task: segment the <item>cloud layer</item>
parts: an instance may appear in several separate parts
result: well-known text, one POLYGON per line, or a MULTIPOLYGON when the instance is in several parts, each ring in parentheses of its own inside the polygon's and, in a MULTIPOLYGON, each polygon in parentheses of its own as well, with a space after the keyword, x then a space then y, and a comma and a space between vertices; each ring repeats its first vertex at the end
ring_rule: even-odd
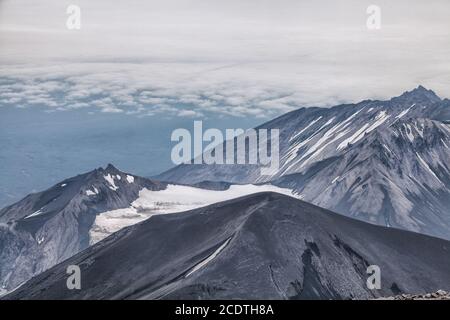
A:
POLYGON ((366 29, 366 9, 372 1, 297 1, 292 0, 272 1, 265 0, 225 1, 179 0, 153 1, 135 0, 110 2, 103 0, 94 1, 76 0, 82 11, 82 27, 80 31, 66 30, 66 8, 72 1, 43 0, 38 3, 30 0, 2 0, 0 7, 0 106, 11 105, 24 107, 43 106, 51 110, 67 110, 77 108, 93 111, 156 116, 204 117, 215 116, 250 116, 268 118, 302 106, 325 106, 371 98, 387 98, 422 84, 431 88, 443 97, 450 97, 450 41, 449 2, 444 0, 418 1, 378 1, 382 14, 382 30, 376 31, 366 29))

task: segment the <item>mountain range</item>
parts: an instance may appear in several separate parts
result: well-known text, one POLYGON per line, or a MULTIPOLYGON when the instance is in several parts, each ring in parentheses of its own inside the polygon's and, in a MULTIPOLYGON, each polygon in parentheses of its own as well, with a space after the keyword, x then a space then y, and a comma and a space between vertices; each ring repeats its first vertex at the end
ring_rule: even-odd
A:
POLYGON ((368 100, 329 108, 301 108, 264 124, 257 128, 280 129, 280 168, 270 176, 261 176, 259 165, 181 165, 150 179, 123 172, 111 165, 63 181, 43 192, 32 194, 0 211, 0 294, 11 293, 7 298, 226 298, 368 298, 403 293, 434 292, 449 282, 446 269, 449 242, 435 238, 450 239, 450 100, 439 98, 433 91, 420 87, 387 101, 368 100), (86 291, 68 293, 63 286, 66 265, 81 263, 86 291), (382 291, 367 290, 365 268, 371 264, 378 265, 387 272, 382 291), (252 276, 250 270, 262 270, 252 276))
POLYGON ((193 186, 169 184, 140 177, 122 172, 110 164, 105 168, 101 168, 63 181, 43 192, 32 194, 15 204, 0 210, 0 283, 3 293, 9 292, 34 276, 61 262, 125 227, 145 220, 156 214, 162 214, 179 212, 238 197, 242 195, 268 191, 291 195, 291 190, 269 185, 227 185, 215 183, 200 183, 193 186))
POLYGON ((368 222, 428 234, 450 240, 450 99, 441 100, 433 91, 420 87, 387 101, 366 100, 356 104, 340 105, 329 109, 319 108, 301 108, 264 124, 260 128, 280 130, 280 168, 270 176, 261 176, 259 165, 180 165, 156 177, 161 180, 182 183, 193 183, 203 181, 219 181, 231 183, 269 183, 291 189, 300 197, 306 201, 342 214, 368 222))

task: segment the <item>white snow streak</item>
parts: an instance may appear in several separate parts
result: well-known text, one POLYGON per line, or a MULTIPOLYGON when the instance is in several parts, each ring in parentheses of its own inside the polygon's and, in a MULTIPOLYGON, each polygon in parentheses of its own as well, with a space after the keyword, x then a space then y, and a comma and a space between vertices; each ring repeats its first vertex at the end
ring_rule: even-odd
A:
POLYGON ((372 125, 368 124, 366 124, 356 132, 349 138, 345 139, 337 148, 337 150, 341 150, 345 148, 350 144, 353 144, 357 142, 363 138, 367 133, 369 133, 374 130, 381 125, 388 119, 389 119, 390 115, 387 115, 386 111, 382 111, 376 116, 375 121, 372 125))
POLYGON ((321 116, 319 117, 318 118, 314 120, 301 130, 289 139, 289 141, 291 141, 298 137, 299 136, 313 125, 323 117, 321 116))
POLYGON ((338 145, 337 150, 341 150, 345 148, 350 144, 356 142, 363 132, 368 128, 369 124, 365 124, 365 125, 355 132, 353 135, 346 139, 338 145))
POLYGON ((40 209, 35 212, 31 214, 24 218, 26 219, 37 216, 41 215, 43 213, 42 210, 44 208, 42 208, 40 209))
POLYGON ((432 176, 433 176, 441 183, 442 183, 441 181, 432 170, 429 165, 425 162, 421 156, 416 152, 416 154, 422 165, 425 169, 428 169, 426 170, 432 174, 432 176))
POLYGON ((383 144, 384 148, 389 152, 392 154, 392 152, 386 144, 383 144))
POLYGON ((408 113, 411 109, 412 108, 416 105, 414 104, 413 104, 410 106, 411 107, 403 111, 398 115, 397 114, 396 119, 400 119, 408 113))
MULTIPOLYGON (((285 166, 297 157, 297 154, 300 149, 305 145, 310 142, 313 138, 317 136, 320 131, 330 124, 334 119, 334 116, 333 118, 329 120, 316 131, 309 137, 303 141, 299 142, 293 146, 288 151, 286 155, 288 158, 285 163, 284 166, 285 166)), ((290 168, 289 166, 289 168, 284 171, 286 171, 290 168)))
POLYGON ((357 116, 365 107, 357 111, 341 123, 337 124, 326 132, 313 146, 306 150, 306 151, 296 162, 292 162, 297 156, 297 154, 300 148, 307 144, 320 133, 321 130, 330 124, 335 118, 333 117, 311 136, 303 141, 293 146, 287 153, 288 158, 283 165, 282 172, 285 173, 300 163, 304 159, 309 156, 311 156, 301 164, 300 168, 302 168, 309 163, 319 155, 320 155, 325 148, 332 143, 346 135, 348 132, 348 130, 344 130, 351 124, 351 120, 357 116))
POLYGON ((416 130, 423 139, 423 133, 424 127, 422 125, 418 125, 416 121, 415 126, 415 128, 416 130))
POLYGON ((207 258, 195 266, 185 277, 187 277, 189 276, 203 267, 215 258, 228 244, 231 239, 232 238, 229 238, 211 255, 207 258))

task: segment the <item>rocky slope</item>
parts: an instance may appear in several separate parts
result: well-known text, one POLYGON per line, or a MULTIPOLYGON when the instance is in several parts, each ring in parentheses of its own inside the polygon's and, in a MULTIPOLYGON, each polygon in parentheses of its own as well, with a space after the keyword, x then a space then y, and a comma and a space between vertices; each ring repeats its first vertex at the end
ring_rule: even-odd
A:
POLYGON ((66 180, 43 192, 32 194, 15 204, 0 211, 0 286, 3 291, 11 290, 26 280, 88 247, 90 242, 89 233, 98 214, 110 210, 129 207, 131 202, 138 198, 140 190, 144 188, 151 190, 161 190, 166 188, 166 184, 124 173, 110 165, 104 169, 100 168, 87 173, 66 180))
POLYGON ((396 227, 450 239, 450 100, 442 100, 433 91, 420 87, 387 101, 366 100, 356 104, 342 105, 328 109, 316 108, 303 108, 284 115, 257 128, 280 129, 280 168, 270 176, 261 175, 260 165, 180 165, 157 177, 163 180, 187 183, 197 183, 203 180, 239 183, 255 183, 270 182, 279 186, 291 188, 305 200, 337 212, 380 225, 396 227))
POLYGON ((442 288, 448 290, 450 286, 450 274, 447 269, 450 264, 450 242, 410 232, 381 227, 351 219, 290 197, 274 193, 259 193, 182 213, 154 216, 139 224, 123 229, 68 260, 35 277, 6 297, 7 299, 365 299, 396 295, 403 293, 432 292, 442 288), (78 265, 81 270, 81 290, 67 290, 67 265, 78 265), (369 265, 379 265, 381 272, 381 290, 369 290, 366 284, 367 276, 366 272, 369 265))

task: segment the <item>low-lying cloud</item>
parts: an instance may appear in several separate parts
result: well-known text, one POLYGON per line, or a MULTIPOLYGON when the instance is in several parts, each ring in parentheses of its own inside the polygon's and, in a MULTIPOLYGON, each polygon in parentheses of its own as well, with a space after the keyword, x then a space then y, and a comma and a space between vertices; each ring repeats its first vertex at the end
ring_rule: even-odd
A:
POLYGON ((45 0, 37 2, 29 0, 3 0, 0 5, 0 106, 34 107, 41 106, 53 111, 85 108, 90 112, 108 112, 142 116, 193 117, 220 117, 224 116, 269 118, 302 106, 327 106, 370 98, 387 98, 422 84, 445 97, 450 97, 450 41, 449 2, 444 0, 420 1, 378 1, 382 14, 381 29, 376 31, 366 29, 366 9, 372 1, 292 1, 254 1, 183 0, 151 1, 136 0, 111 2, 104 0, 92 1, 78 0, 82 15, 81 31, 67 30, 65 26, 66 8, 73 1, 45 0))

